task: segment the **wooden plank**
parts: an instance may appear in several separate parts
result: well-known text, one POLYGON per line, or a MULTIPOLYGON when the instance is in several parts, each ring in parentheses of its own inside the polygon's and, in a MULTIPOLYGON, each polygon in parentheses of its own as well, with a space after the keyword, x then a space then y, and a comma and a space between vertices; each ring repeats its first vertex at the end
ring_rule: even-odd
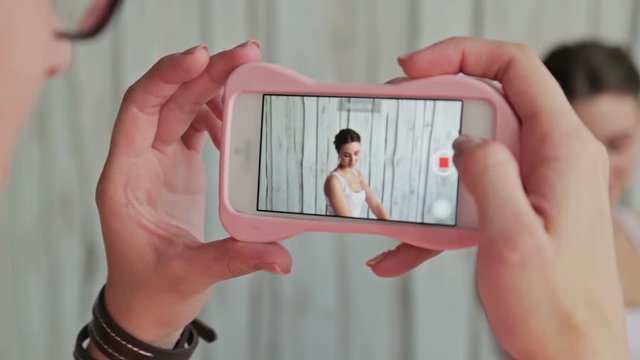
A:
MULTIPOLYGON (((335 166, 336 153, 333 147, 332 138, 333 129, 329 130, 330 126, 332 129, 331 120, 333 115, 325 116, 326 113, 334 114, 337 109, 335 103, 329 97, 320 97, 318 100, 317 115, 316 113, 317 123, 317 152, 316 188, 323 189, 325 179, 335 166), (329 165, 328 159, 332 160, 329 165)), ((326 214, 326 203, 324 191, 316 193, 316 212, 319 214, 326 214)))
POLYGON ((484 12, 481 6, 485 0, 480 1, 468 0, 416 0, 409 16, 409 20, 407 26, 413 28, 409 35, 409 46, 411 50, 417 49, 452 36, 467 35, 483 35, 478 29, 480 25, 481 21, 480 17, 484 12))
MULTIPOLYGON (((358 166, 357 166, 364 176, 370 172, 369 165, 369 158, 371 153, 372 145, 369 140, 371 138, 372 122, 372 113, 369 109, 373 108, 373 100, 370 101, 371 106, 365 111, 364 109, 356 111, 351 111, 349 115, 349 127, 360 134, 361 140, 361 151, 358 166)), ((365 217, 367 216, 368 208, 360 216, 365 217)), ((366 178, 366 179, 368 183, 368 178, 366 178)))
POLYGON ((396 210, 393 203, 393 178, 394 174, 393 170, 394 162, 394 157, 396 149, 396 119, 399 113, 399 100, 394 100, 382 105, 385 121, 385 158, 384 163, 382 196, 381 197, 383 205, 388 211, 391 218, 393 219, 397 218, 396 210))
POLYGON ((274 207, 273 195, 274 191, 274 177, 273 148, 272 142, 273 130, 273 120, 271 115, 272 111, 272 104, 273 98, 270 97, 269 103, 264 109, 267 128, 265 132, 265 147, 266 149, 265 160, 267 164, 268 174, 268 178, 267 193, 269 209, 273 209, 274 207))
POLYGON ((225 1, 201 1, 198 2, 199 10, 198 23, 200 32, 203 39, 210 47, 214 51, 218 51, 231 48, 251 38, 259 38, 263 37, 259 27, 253 28, 252 22, 259 23, 261 19, 264 23, 265 12, 261 12, 254 1, 247 0, 225 1))
POLYGON ((303 169, 302 160, 302 143, 303 135, 304 113, 302 97, 286 97, 284 118, 285 126, 285 133, 278 135, 283 137, 282 141, 284 142, 286 151, 279 159, 285 162, 286 173, 283 173, 279 176, 284 176, 286 181, 286 196, 287 202, 284 211, 296 213, 300 213, 302 209, 302 173, 303 169))
POLYGON ((593 2, 589 0, 569 0, 560 2, 549 0, 531 0, 512 2, 497 0, 486 0, 483 8, 482 35, 490 38, 525 43, 535 51, 543 54, 556 44, 581 37, 596 35, 596 31, 593 27, 593 2))
POLYGON ((411 296, 410 310, 413 341, 412 341, 410 358, 415 359, 427 358, 442 359, 477 359, 476 347, 471 348, 470 336, 474 330, 475 318, 477 309, 473 309, 474 281, 473 265, 474 261, 474 251, 466 250, 445 252, 412 272, 409 276, 411 280, 410 292, 411 296))
MULTIPOLYGON (((640 33, 640 4, 634 3, 634 7, 631 9, 632 15, 631 33, 630 48, 630 52, 635 62, 636 67, 640 67, 639 61, 640 57, 640 36, 635 35, 640 33)), ((631 189, 637 191, 639 196, 635 197, 640 200, 640 189, 631 189)), ((640 201, 635 203, 638 204, 640 209, 640 201)))
POLYGON ((433 127, 433 117, 435 105, 435 101, 427 101, 424 107, 422 116, 424 120, 421 127, 416 129, 416 133, 420 134, 422 140, 418 152, 420 155, 420 163, 419 182, 420 186, 416 198, 416 202, 415 206, 417 206, 416 221, 423 222, 425 215, 425 210, 424 206, 427 186, 427 175, 429 171, 430 160, 429 155, 430 152, 429 141, 433 127))
POLYGON ((415 5, 415 1, 362 0, 354 2, 358 12, 363 15, 358 22, 353 22, 358 28, 358 35, 353 41, 363 44, 364 49, 359 54, 355 64, 363 67, 366 71, 364 78, 355 80, 373 82, 384 82, 397 76, 400 71, 396 58, 412 49, 411 43, 414 30, 411 23, 411 15, 415 5), (403 24, 403 26, 396 25, 403 24))
MULTIPOLYGON (((15 252, 12 250, 13 245, 8 220, 10 215, 9 202, 8 196, 2 191, 0 194, 0 289, 4 289, 0 293, 0 323, 5 324, 6 328, 15 329, 18 327, 18 323, 15 311, 8 311, 5 309, 13 309, 15 295, 14 280, 18 275, 13 272, 15 252)), ((9 358, 18 358, 18 348, 15 344, 19 344, 19 339, 16 331, 6 331, 0 338, 0 350, 9 358)), ((10 179, 7 186, 12 186, 10 179)))
POLYGON ((39 128, 32 123, 25 130, 25 137, 19 146, 12 172, 3 195, 2 212, 4 217, 1 239, 8 251, 0 256, 9 268, 1 285, 8 284, 3 297, 8 303, 6 307, 0 308, 3 320, 9 320, 8 325, 14 325, 8 338, 12 338, 16 343, 8 343, 9 339, 0 339, 3 348, 22 356, 43 356, 45 353, 41 345, 23 349, 14 344, 22 344, 23 336, 29 336, 28 331, 33 330, 34 334, 45 336, 45 330, 35 326, 36 319, 32 316, 42 316, 47 327, 49 321, 46 307, 38 302, 38 286, 47 286, 44 282, 47 260, 42 251, 35 245, 42 241, 42 227, 23 226, 30 223, 27 219, 35 219, 39 214, 38 208, 45 203, 41 200, 42 192, 34 175, 40 175, 39 165, 42 152, 42 145, 38 143, 35 131, 39 128), (27 259, 42 261, 29 270, 27 259), (28 306, 35 306, 33 313, 28 311, 28 306))
POLYGON ((269 36, 264 39, 266 60, 284 65, 294 70, 313 78, 324 81, 339 80, 335 75, 335 67, 336 51, 332 36, 334 30, 332 12, 339 11, 333 7, 337 1, 324 1, 302 0, 293 2, 286 0, 271 0, 269 19, 268 18, 269 36), (300 51, 303 47, 311 41, 313 41, 313 51, 300 51))
POLYGON ((287 133, 287 126, 286 119, 287 105, 285 96, 273 96, 271 107, 271 132, 269 141, 271 150, 270 154, 273 172, 272 173, 272 193, 271 193, 273 204, 272 210, 277 211, 286 211, 288 205, 287 200, 288 193, 287 188, 288 177, 281 174, 287 174, 287 157, 288 145, 286 139, 283 135, 287 133))
POLYGON ((376 360, 399 359, 408 359, 407 353, 410 336, 409 318, 411 314, 406 312, 407 304, 407 278, 384 279, 372 276, 370 270, 364 265, 364 261, 387 249, 395 247, 397 242, 384 237, 374 236, 352 235, 347 237, 339 244, 342 248, 339 259, 340 293, 342 302, 338 303, 338 307, 343 307, 344 327, 341 331, 342 339, 338 344, 340 348, 338 359, 369 359, 376 360))
POLYGON ((408 188, 409 192, 406 203, 408 214, 405 220, 414 222, 418 220, 419 207, 418 206, 418 195, 423 186, 420 182, 420 176, 423 160, 421 151, 424 140, 421 130, 425 121, 424 116, 424 112, 426 101, 420 100, 415 102, 415 108, 411 126, 411 139, 407 139, 411 144, 409 167, 408 188))
POLYGON ((598 0, 597 5, 594 5, 597 15, 596 32, 599 38, 605 41, 615 43, 624 46, 629 46, 634 38, 634 18, 637 14, 633 13, 637 6, 637 1, 631 0, 598 0))
POLYGON ((320 114, 320 121, 326 123, 324 130, 327 131, 322 136, 328 143, 329 148, 327 152, 326 165, 323 167, 327 175, 339 165, 338 154, 333 143, 336 135, 342 128, 341 124, 347 115, 339 111, 339 99, 335 97, 331 97, 327 106, 323 109, 326 111, 320 114))
MULTIPOLYGON (((342 289, 337 284, 344 275, 337 266, 327 266, 327 263, 334 262, 339 255, 336 251, 336 236, 330 235, 305 234, 296 237, 285 244, 292 254, 296 264, 294 273, 283 279, 276 298, 279 305, 270 329, 265 332, 270 341, 275 341, 271 336, 275 331, 279 349, 278 354, 270 359, 311 359, 323 357, 330 359, 345 358, 341 355, 343 350, 336 345, 340 340, 340 329, 344 327, 346 309, 340 299, 342 289)), ((255 359, 263 357, 258 353, 255 359)), ((273 307, 267 311, 274 311, 273 307)))
MULTIPOLYGON (((388 113, 388 107, 385 105, 388 100, 381 100, 379 99, 374 102, 374 106, 379 106, 379 111, 372 113, 370 138, 369 139, 370 147, 367 167, 369 171, 365 173, 369 182, 369 186, 378 197, 382 204, 385 206, 383 188, 385 165, 386 124, 388 113)), ((368 218, 376 218, 372 212, 368 211, 368 218)), ((395 103, 395 99, 390 101, 395 103)))
POLYGON ((399 100, 398 115, 395 120, 395 150, 393 154, 393 165, 389 170, 393 171, 392 178, 392 194, 391 207, 395 210, 392 219, 400 221, 405 221, 409 219, 409 204, 410 186, 409 179, 411 171, 411 158, 413 125, 414 123, 416 103, 412 100, 399 100))
MULTIPOLYGON (((318 98, 308 97, 304 99, 303 107, 304 109, 303 143, 302 164, 303 164, 302 175, 302 182, 303 190, 302 199, 303 207, 302 209, 304 213, 312 214, 316 213, 318 194, 323 194, 323 187, 318 185, 317 147, 317 138, 318 120, 317 116, 318 108, 318 98)), ((324 215, 324 212, 319 213, 324 215)))
POLYGON ((255 305, 255 300, 263 298, 264 287, 262 277, 257 275, 249 276, 215 285, 211 299, 199 317, 215 328, 220 338, 213 346, 199 346, 193 358, 198 359, 224 358, 233 354, 237 359, 249 359, 252 354, 252 350, 258 348, 261 344, 255 331, 265 325, 260 316, 260 307, 255 305), (232 309, 234 316, 228 316, 232 309), (247 346, 250 342, 253 346, 247 346), (242 339, 242 341, 235 340, 242 339))
MULTIPOLYGON (((318 115, 319 130, 318 137, 319 150, 318 175, 318 181, 322 183, 321 187, 323 188, 325 179, 338 165, 338 156, 333 143, 335 136, 341 128, 340 124, 341 118, 346 116, 340 113, 339 108, 339 102, 338 98, 332 97, 323 97, 319 99, 319 107, 320 111, 318 115)), ((326 201, 323 191, 322 196, 322 202, 326 205, 326 201)))

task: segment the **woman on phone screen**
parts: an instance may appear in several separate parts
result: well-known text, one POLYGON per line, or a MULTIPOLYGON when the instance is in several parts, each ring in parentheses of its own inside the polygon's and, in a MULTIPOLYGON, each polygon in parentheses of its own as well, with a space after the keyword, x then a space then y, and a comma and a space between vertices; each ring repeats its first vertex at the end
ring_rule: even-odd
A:
POLYGON ((378 219, 387 220, 391 220, 389 215, 368 185, 366 180, 361 171, 357 169, 358 160, 361 152, 360 136, 356 131, 346 128, 341 130, 336 134, 333 142, 339 158, 339 164, 327 177, 324 184, 324 191, 327 203, 327 214, 350 217, 363 217, 365 202, 378 219))

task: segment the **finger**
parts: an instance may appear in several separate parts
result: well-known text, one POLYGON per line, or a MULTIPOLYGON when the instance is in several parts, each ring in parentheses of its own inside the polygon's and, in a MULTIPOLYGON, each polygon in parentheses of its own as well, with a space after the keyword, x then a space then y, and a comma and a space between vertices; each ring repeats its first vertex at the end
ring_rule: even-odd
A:
POLYGON ((483 233, 483 243, 499 244, 503 238, 512 241, 535 241, 537 235, 544 237, 546 233, 542 222, 530 203, 521 181, 518 164, 508 149, 499 143, 464 135, 454 142, 454 163, 466 188, 474 199, 478 208, 480 228, 483 233), (520 236, 527 233, 531 236, 520 236))
POLYGON ((112 8, 113 2, 109 0, 97 0, 92 2, 92 4, 82 15, 75 28, 83 32, 92 31, 97 19, 103 19, 109 15, 108 13, 112 8))
POLYGON ((224 93, 221 89, 207 104, 207 105, 213 113, 218 119, 223 119, 224 101, 223 102, 224 93))
POLYGON ((456 74, 461 72, 468 75, 492 79, 500 82, 503 86, 505 94, 524 126, 529 126, 533 129, 542 130, 546 135, 561 139, 567 132, 559 131, 564 128, 568 131, 581 126, 579 119, 575 116, 560 87, 534 52, 525 46, 481 39, 457 37, 445 40, 426 48, 400 57, 398 62, 408 76, 413 78, 447 74, 456 74))
POLYGON ((211 101, 207 103, 207 107, 210 109, 214 116, 204 123, 206 129, 210 136, 215 147, 219 150, 221 149, 222 133, 222 109, 221 96, 215 96, 211 101))
POLYGON ((219 150, 222 133, 222 123, 219 116, 214 110, 219 105, 211 104, 220 101, 221 96, 214 96, 214 98, 207 103, 206 106, 203 106, 188 130, 183 134, 182 139, 183 142, 188 149, 199 152, 203 149, 205 141, 205 132, 208 132, 212 140, 215 147, 219 150))
POLYGON ((200 76, 180 87, 163 107, 160 116, 155 142, 156 146, 171 145, 180 140, 183 134, 189 127, 203 105, 213 98, 223 87, 232 71, 242 64, 261 60, 260 44, 255 40, 244 43, 233 49, 221 52, 212 56, 208 66, 200 76))
POLYGON ((207 127, 206 124, 214 121, 218 121, 208 107, 203 106, 188 129, 182 136, 182 141, 186 148, 195 152, 201 152, 204 147, 206 136, 207 127))
POLYGON ((368 261, 367 264, 377 276, 384 277, 394 277, 402 275, 412 270, 426 261, 441 253, 441 251, 420 248, 406 244, 401 244, 394 249, 387 251, 368 261))
POLYGON ((225 280, 242 276, 261 270, 280 275, 291 273, 292 259, 287 249, 277 243, 250 243, 240 242, 232 238, 225 239, 202 244, 193 249, 186 261, 191 268, 209 285, 225 280))
POLYGON ((193 79, 201 73, 208 64, 208 53, 206 46, 202 45, 188 50, 183 53, 166 56, 159 61, 139 80, 131 86, 125 94, 114 130, 111 147, 113 151, 125 152, 132 155, 136 155, 148 149, 152 144, 155 137, 160 111, 162 107, 181 85, 193 79))

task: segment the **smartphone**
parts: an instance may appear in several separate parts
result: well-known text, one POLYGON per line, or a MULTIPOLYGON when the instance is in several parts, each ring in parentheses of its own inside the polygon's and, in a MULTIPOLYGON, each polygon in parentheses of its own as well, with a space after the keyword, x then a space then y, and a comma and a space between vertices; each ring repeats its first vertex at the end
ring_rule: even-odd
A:
POLYGON ((460 136, 466 134, 481 138, 496 139, 496 106, 492 101, 478 97, 444 95, 431 91, 415 91, 415 84, 404 84, 365 86, 326 85, 318 86, 307 80, 306 87, 286 85, 244 89, 234 94, 229 109, 230 117, 225 116, 225 184, 223 197, 230 212, 244 216, 246 228, 259 219, 280 219, 277 226, 262 229, 279 233, 287 226, 300 231, 307 225, 307 230, 328 231, 343 229, 353 232, 378 233, 383 226, 385 234, 424 233, 427 229, 474 230, 478 223, 474 201, 461 184, 453 159, 452 143, 460 136))

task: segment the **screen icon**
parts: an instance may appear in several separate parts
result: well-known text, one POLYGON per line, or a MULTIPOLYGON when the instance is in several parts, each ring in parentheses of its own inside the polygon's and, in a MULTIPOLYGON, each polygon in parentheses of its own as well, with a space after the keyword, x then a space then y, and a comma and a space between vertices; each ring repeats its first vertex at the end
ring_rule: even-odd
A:
POLYGON ((453 151, 448 149, 444 150, 440 150, 433 155, 431 163, 432 163, 432 167, 436 173, 440 175, 445 176, 452 174, 455 170, 452 159, 453 155, 453 151))
POLYGON ((451 203, 448 201, 443 199, 439 199, 433 203, 432 209, 432 214, 437 218, 442 220, 450 217, 452 213, 453 209, 451 203))

